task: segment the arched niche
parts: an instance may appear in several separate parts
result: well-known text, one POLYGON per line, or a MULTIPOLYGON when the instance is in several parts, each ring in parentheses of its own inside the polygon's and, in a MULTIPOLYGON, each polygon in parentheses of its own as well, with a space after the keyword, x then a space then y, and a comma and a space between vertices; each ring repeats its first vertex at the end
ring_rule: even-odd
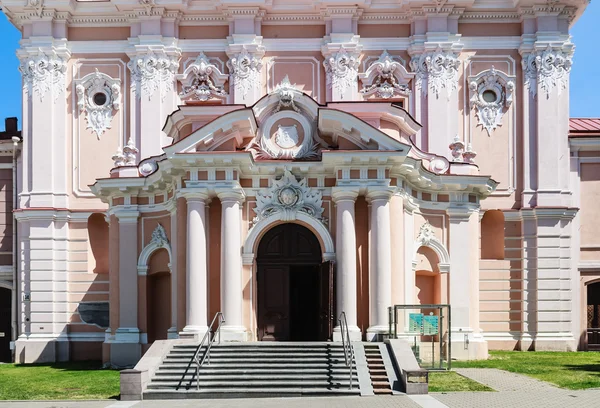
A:
POLYGON ((502 260, 505 256, 505 250, 504 246, 505 242, 505 238, 504 215, 502 211, 498 210, 487 210, 484 214, 481 223, 481 259, 502 260))
POLYGON ((101 213, 94 213, 89 216, 87 223, 88 239, 88 271, 95 273, 109 273, 109 226, 105 219, 105 215, 101 213))

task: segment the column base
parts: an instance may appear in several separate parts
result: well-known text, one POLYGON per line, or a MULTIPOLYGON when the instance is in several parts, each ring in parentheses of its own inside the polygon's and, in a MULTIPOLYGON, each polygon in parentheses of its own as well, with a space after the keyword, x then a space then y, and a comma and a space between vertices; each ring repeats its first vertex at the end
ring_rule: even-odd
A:
POLYGON ((220 335, 221 341, 234 342, 243 342, 248 341, 248 332, 245 326, 231 326, 223 325, 220 330, 220 335))
POLYGON ((559 333, 549 335, 538 335, 534 338, 529 337, 528 342, 526 338, 522 338, 521 345, 522 350, 549 351, 577 351, 577 342, 573 336, 569 333, 564 333, 564 336, 559 333))
POLYGON ((168 329, 167 334, 167 339, 177 339, 179 338, 179 334, 177 333, 177 329, 174 327, 172 327, 168 329))
POLYGON ((184 327, 183 331, 178 334, 178 338, 183 339, 192 340, 196 342, 201 342, 208 330, 209 330, 207 326, 193 326, 187 325, 189 326, 184 327))
POLYGON ((141 334, 138 328, 132 327, 120 327, 115 332, 115 336, 109 336, 109 340, 105 342, 108 343, 110 348, 110 366, 117 368, 133 368, 141 358, 142 351, 141 338, 141 334))
MULTIPOLYGON (((359 341, 358 342, 362 341, 362 333, 358 326, 348 326, 348 332, 350 339, 351 342, 359 341)), ((338 342, 342 342, 341 328, 340 326, 336 326, 333 331, 333 341, 338 342)))
POLYGON ((372 326, 367 329, 366 340, 367 341, 374 342, 383 341, 385 337, 389 334, 389 326, 387 325, 383 326, 382 325, 378 326, 372 326))

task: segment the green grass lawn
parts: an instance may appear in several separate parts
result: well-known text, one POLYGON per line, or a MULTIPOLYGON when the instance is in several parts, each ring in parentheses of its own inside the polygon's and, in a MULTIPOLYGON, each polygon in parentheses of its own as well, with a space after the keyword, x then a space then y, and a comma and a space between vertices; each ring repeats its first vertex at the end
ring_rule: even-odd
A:
POLYGON ((96 362, 73 362, 37 365, 0 364, 0 400, 25 400, 38 399, 43 400, 66 399, 105 399, 118 397, 120 392, 119 371, 106 369, 101 369, 101 364, 96 362))
POLYGON ((486 360, 480 360, 467 362, 463 361, 452 361, 452 368, 466 367, 471 368, 495 368, 526 375, 569 389, 583 389, 600 387, 600 352, 530 352, 508 351, 490 351, 490 358, 486 360))
POLYGON ((451 371, 447 372, 429 372, 429 392, 442 392, 465 391, 495 391, 490 388, 477 382, 462 376, 455 372, 451 371))

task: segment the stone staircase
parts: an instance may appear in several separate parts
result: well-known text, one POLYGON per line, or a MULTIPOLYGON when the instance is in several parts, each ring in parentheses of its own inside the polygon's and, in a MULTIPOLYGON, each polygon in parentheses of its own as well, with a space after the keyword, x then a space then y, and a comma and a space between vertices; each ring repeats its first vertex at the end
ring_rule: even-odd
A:
POLYGON ((261 343, 224 343, 213 345, 210 356, 210 364, 205 364, 201 367, 199 375, 199 391, 195 374, 195 365, 191 366, 180 388, 176 388, 197 346, 192 344, 175 344, 171 349, 155 372, 143 394, 143 399, 263 397, 360 395, 357 371, 353 370, 353 388, 349 390, 349 369, 345 364, 342 343, 280 343, 259 342, 261 343))
POLYGON ((390 383, 383 359, 378 343, 365 343, 364 346, 366 359, 374 395, 391 395, 392 391, 390 383))

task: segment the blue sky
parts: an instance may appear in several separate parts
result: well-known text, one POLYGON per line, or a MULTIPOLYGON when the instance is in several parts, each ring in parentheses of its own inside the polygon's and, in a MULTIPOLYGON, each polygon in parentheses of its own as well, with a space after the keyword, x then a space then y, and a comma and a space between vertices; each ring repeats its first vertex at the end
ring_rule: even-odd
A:
MULTIPOLYGON (((576 23, 572 29, 573 42, 577 45, 571 75, 571 95, 570 116, 575 117, 600 117, 600 102, 598 98, 600 94, 600 53, 598 52, 600 39, 600 0, 596 0, 589 4, 584 14, 576 23)), ((0 130, 4 127, 3 118, 13 116, 21 118, 21 79, 18 70, 18 61, 15 52, 18 47, 19 33, 8 21, 4 14, 0 13, 0 36, 1 40, 0 45, 0 77, 2 79, 2 91, 4 96, 0 100, 0 130)))

